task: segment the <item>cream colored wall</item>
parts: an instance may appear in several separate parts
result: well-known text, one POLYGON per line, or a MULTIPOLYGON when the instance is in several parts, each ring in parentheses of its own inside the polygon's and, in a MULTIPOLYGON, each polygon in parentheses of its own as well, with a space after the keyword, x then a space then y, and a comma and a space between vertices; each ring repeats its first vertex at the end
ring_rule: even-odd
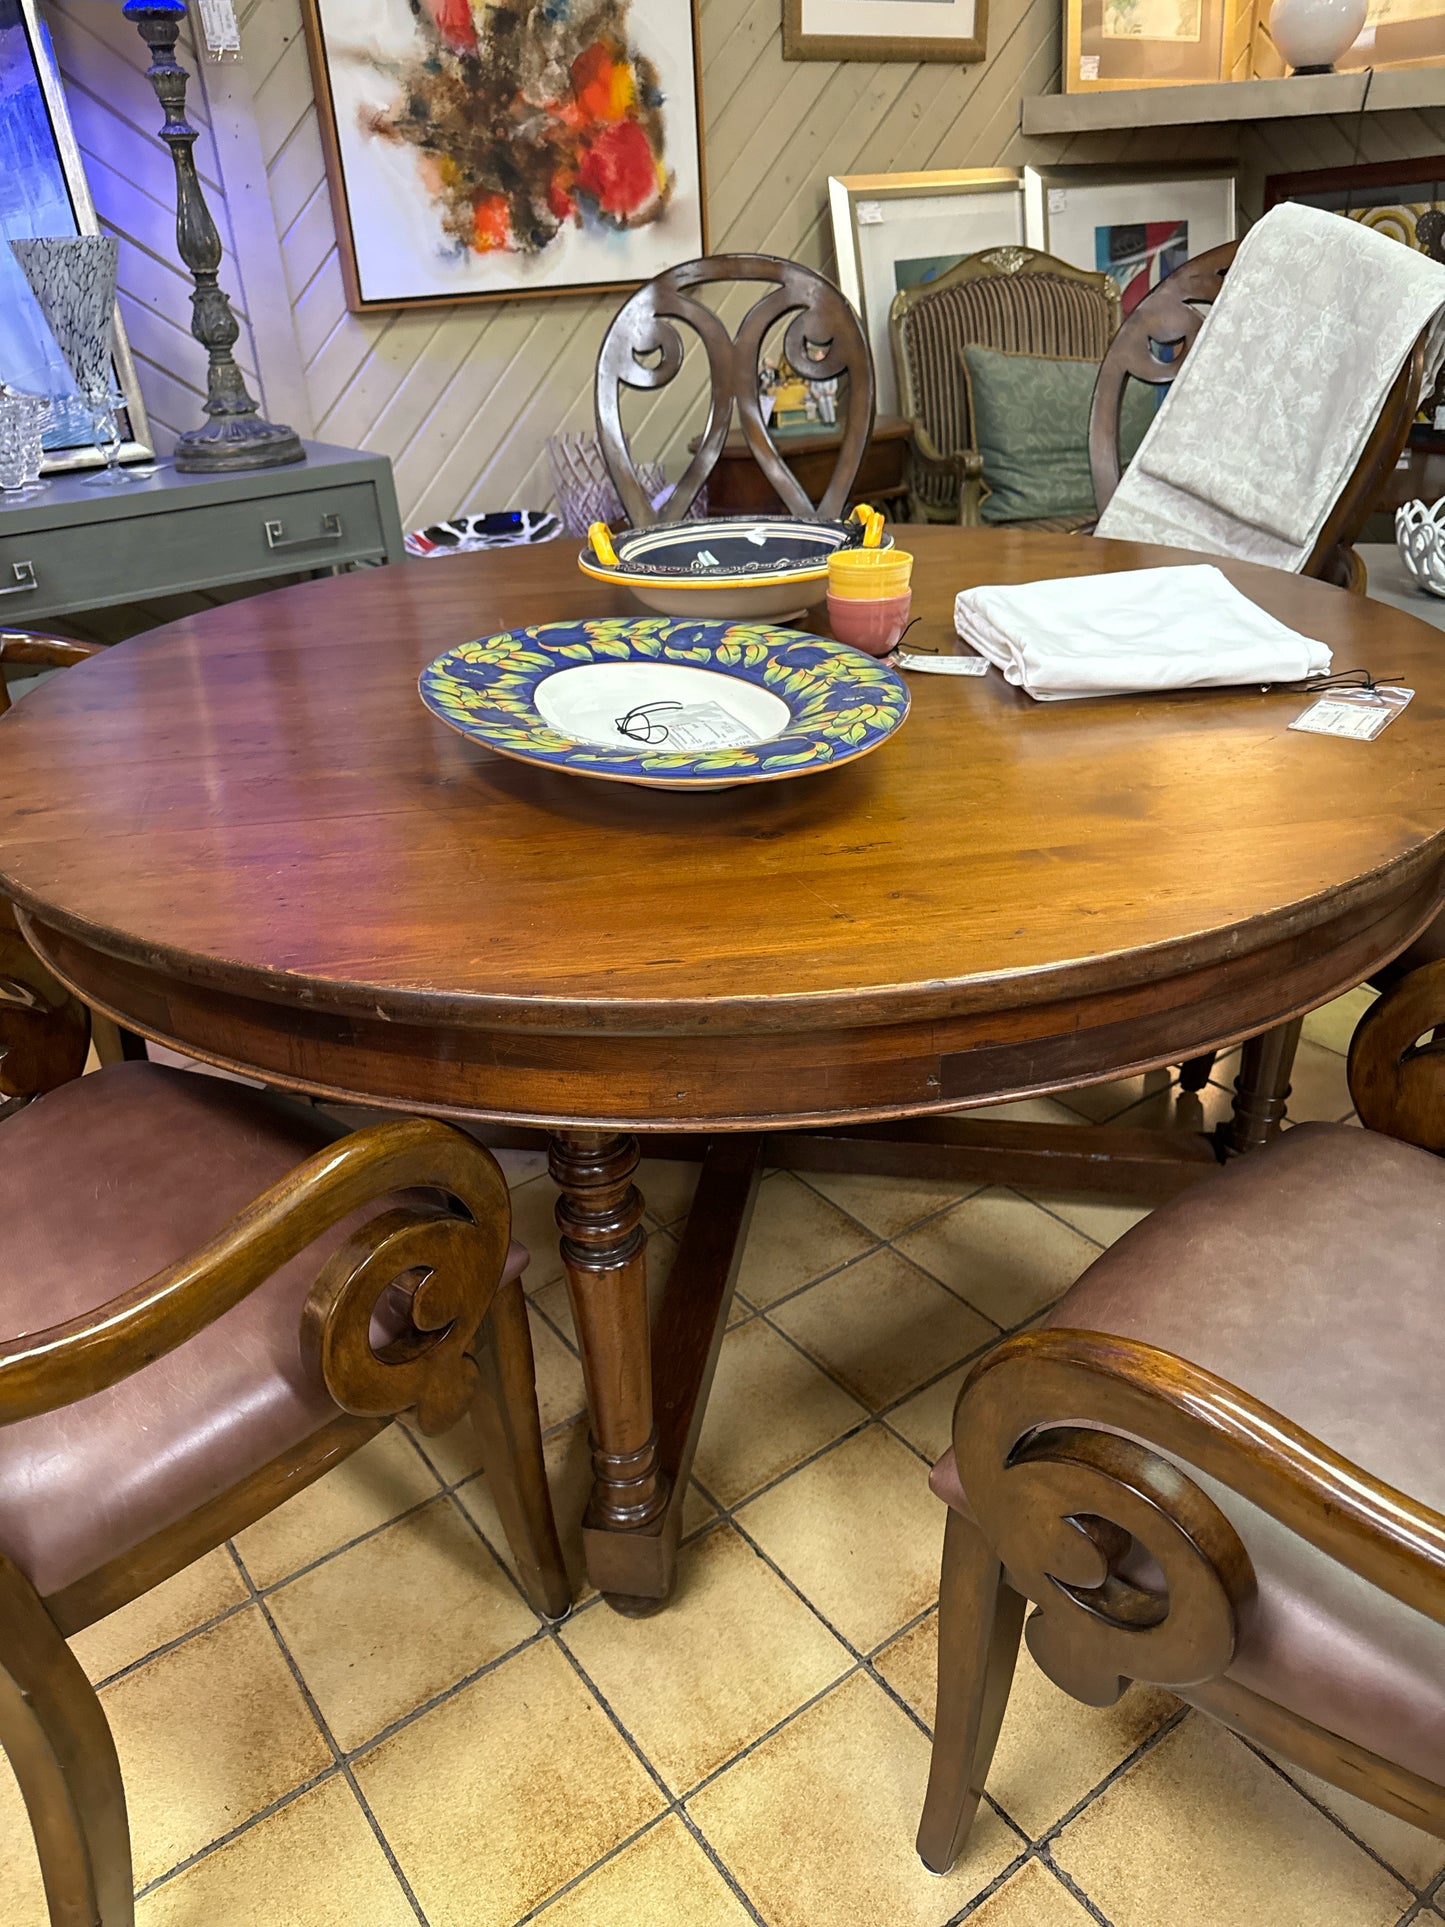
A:
MULTIPOLYGON (((229 246, 226 282, 243 312, 242 360, 259 381, 268 411, 321 439, 386 451, 394 463, 403 515, 410 524, 475 509, 545 505, 551 494, 542 446, 548 433, 590 426, 592 362, 617 297, 565 297, 360 317, 346 311, 298 0, 252 0, 241 6, 242 63, 198 64, 194 117, 204 134, 197 153, 229 246)), ((833 261, 824 185, 829 174, 1079 159, 1175 160, 1229 154, 1232 134, 1219 128, 1028 143, 1017 134, 1020 96, 1058 86, 1060 0, 991 0, 987 61, 980 66, 788 63, 780 56, 780 0, 700 0, 711 248, 778 252, 830 271, 833 261)), ((147 394, 164 436, 194 420, 204 379, 170 235, 169 159, 153 137, 159 116, 144 75, 144 47, 117 9, 95 0, 51 0, 57 43, 101 215, 124 236, 123 295, 147 394)), ((1349 162, 1354 124, 1310 121, 1241 130, 1235 146, 1245 163, 1245 211, 1256 212, 1265 172, 1349 162)), ((1372 116, 1365 125, 1364 159, 1445 152, 1445 114, 1372 116)), ((682 400, 668 396, 652 410, 645 437, 658 452, 680 446, 682 400)))

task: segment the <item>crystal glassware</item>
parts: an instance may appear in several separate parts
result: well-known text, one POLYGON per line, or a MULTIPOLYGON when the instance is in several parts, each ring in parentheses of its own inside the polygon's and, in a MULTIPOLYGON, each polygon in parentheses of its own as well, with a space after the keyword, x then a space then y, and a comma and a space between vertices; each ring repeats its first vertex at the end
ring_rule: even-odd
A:
POLYGON ((10 494, 26 491, 39 483, 43 457, 42 433, 51 411, 47 398, 0 390, 0 491, 10 494))
POLYGON ((97 486, 127 485, 134 479, 117 465, 122 439, 116 412, 123 399, 113 394, 113 362, 118 244, 114 236, 87 235, 19 239, 9 243, 75 381, 90 417, 95 445, 105 464, 101 473, 90 479, 97 486))

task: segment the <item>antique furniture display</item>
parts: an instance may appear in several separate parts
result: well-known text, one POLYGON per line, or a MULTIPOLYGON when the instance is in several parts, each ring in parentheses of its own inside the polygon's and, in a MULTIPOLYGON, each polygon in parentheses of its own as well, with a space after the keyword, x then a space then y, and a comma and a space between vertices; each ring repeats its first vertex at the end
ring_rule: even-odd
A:
MULTIPOLYGON (((1445 891, 1445 667, 1434 627, 1285 571, 1220 563, 1251 599, 1355 665, 1414 685, 1416 703, 1368 746, 1288 731, 1307 699, 1286 688, 1036 705, 997 678, 917 677, 909 720, 883 752, 809 780, 688 796, 572 780, 488 753, 441 724, 416 699, 416 677, 440 651, 511 626, 627 614, 620 595, 579 577, 560 542, 299 584, 145 634, 28 694, 0 724, 0 877, 47 969, 127 1028, 282 1087, 410 1112, 488 1120, 515 1141, 551 1142, 567 1273, 589 1390, 596 1482, 585 1538, 593 1581, 619 1604, 648 1610, 667 1597, 687 1475, 756 1176, 765 1163, 1170 1195, 1276 1130, 1297 1017, 1367 977, 1430 922, 1445 891), (937 1116, 1172 1063, 1256 1034, 1223 1144, 1206 1135, 937 1116), (657 1156, 707 1153, 698 1200, 649 1332, 637 1132, 657 1156), (1232 780, 1200 785, 1201 755, 1232 780)), ((970 585, 1179 563, 1164 549, 1022 531, 910 528, 917 647, 950 649, 954 593, 970 585)))
POLYGON ((1025 167, 1024 180, 1030 242, 1076 266, 1108 273, 1120 289, 1123 317, 1127 317, 1150 290, 1188 259, 1238 237, 1235 166, 1165 167, 1099 165, 1025 167))
MULTIPOLYGON (((65 1083, 0 1122, 6 1189, 6 1333, 0 1352, 0 1737, 27 1803, 54 1927, 84 1922, 123 1927, 134 1918, 125 1792, 104 1710, 65 1638, 149 1590, 319 1477, 402 1414, 430 1435, 472 1413, 525 1595, 540 1614, 565 1615, 570 1597, 547 1490, 521 1272, 528 1254, 510 1241, 507 1183, 490 1154, 447 1124, 401 1118, 346 1136, 317 1113, 213 1077, 131 1062, 65 1083)), ((0 1003, 0 1038, 9 1034, 11 1011, 0 1003)))
POLYGON ((631 526, 681 521, 709 479, 736 418, 749 450, 791 515, 823 522, 840 516, 872 433, 876 374, 857 317, 832 281, 798 263, 763 254, 729 254, 686 262, 654 278, 625 301, 610 325, 598 355, 595 380, 596 419, 603 456, 631 526), (780 327, 786 360, 811 380, 847 382, 841 397, 843 430, 831 476, 815 503, 775 450, 760 407, 759 370, 769 339, 780 327), (705 353, 709 386, 707 419, 703 434, 683 474, 661 503, 654 502, 632 452, 623 416, 626 393, 653 395, 669 386, 682 369, 687 347, 678 323, 691 330, 705 353), (766 284, 735 328, 723 321, 698 292, 739 283, 766 284))
POLYGON ((1258 0, 1064 0, 1064 93, 1172 86, 1247 79, 1251 75, 1258 0))
POLYGON ((894 377, 888 320, 896 294, 905 289, 930 283, 968 256, 986 248, 1021 247, 1027 240, 1023 174, 1017 167, 830 177, 828 184, 830 215, 840 285, 864 323, 875 366, 880 409, 905 414, 894 377))
POLYGON ((115 492, 88 490, 75 476, 57 476, 0 510, 0 610, 6 620, 30 622, 192 590, 372 561, 401 561, 406 554, 390 464, 385 456, 308 442, 306 464, 275 470, 217 475, 179 475, 164 465, 156 475, 115 492))
MULTIPOLYGON (((1042 1328, 1005 1340, 966 1379, 955 1410, 952 1449, 933 1471, 933 1489, 947 1502, 933 1767, 917 1846, 929 1868, 945 1873, 965 1848, 1007 1702, 1021 1628, 1040 1668, 1086 1705, 1111 1706, 1134 1679, 1160 1684, 1259 1744, 1415 1826, 1445 1837, 1445 1417, 1434 1381, 1445 1169, 1424 1149, 1346 1126, 1307 1124, 1126 1232, 1048 1313, 1042 1328), (1362 1321, 1359 1292, 1367 1278, 1371 1313, 1362 1321)), ((1412 1043, 1428 998, 1408 1014, 1412 1043)), ((1426 1027, 1440 1011, 1438 979, 1426 1027)))
MULTIPOLYGON (((899 415, 877 415, 855 478, 842 506, 845 513, 862 502, 899 514, 906 510, 908 497, 907 458, 912 425, 899 415)), ((735 430, 727 437, 706 487, 709 506, 717 515, 777 511, 784 505, 741 434, 735 430)), ((772 445, 810 500, 821 495, 830 477, 843 434, 839 426, 821 426, 783 431, 771 426, 772 445)))
POLYGON ((206 423, 179 435, 172 458, 179 472, 228 473, 303 462, 306 449, 294 429, 262 418, 232 352, 241 331, 219 277, 223 256, 221 238, 205 199, 192 150, 199 136, 184 115, 189 72, 176 60, 175 47, 187 13, 186 0, 128 0, 123 12, 136 26, 152 55, 147 74, 166 117, 159 135, 171 152, 176 182, 176 242, 182 262, 194 280, 191 331, 208 355, 206 423))
POLYGON ((303 13, 341 263, 349 303, 354 311, 628 287, 707 250, 697 0, 603 0, 586 8, 530 7, 493 24, 489 9, 435 0, 304 0, 303 13))
MULTIPOLYGON (((55 398, 44 439, 46 471, 98 466, 103 458, 94 445, 90 415, 8 244, 11 240, 96 234, 100 231, 50 40, 33 0, 15 0, 0 19, 0 93, 6 104, 0 123, 0 169, 6 177, 7 192, 0 213, 0 381, 19 391, 55 398)), ((150 432, 127 337, 117 312, 112 373, 123 401, 121 460, 147 460, 151 457, 150 432)))
POLYGON ((884 529, 882 513, 860 503, 846 521, 805 520, 792 516, 757 515, 662 524, 613 534, 604 524, 595 524, 577 562, 584 575, 624 590, 639 606, 668 615, 742 620, 781 619, 796 615, 823 598, 830 556, 845 549, 890 547, 893 539, 884 529))
MULTIPOLYGON (((909 462, 910 503, 914 519, 979 524, 984 491, 984 459, 978 448, 963 350, 969 344, 1007 354, 1076 363, 1082 370, 1101 361, 1117 331, 1120 315, 1118 288, 1106 273, 1086 271, 1029 247, 990 248, 955 263, 932 280, 900 290, 892 302, 889 330, 901 411, 912 421, 913 441, 909 462)), ((1093 516, 1092 504, 1085 501, 1073 519, 1075 526, 1093 516)), ((1081 436, 1079 484, 1087 487, 1081 436)))
POLYGON ((782 51, 786 60, 947 62, 962 63, 982 61, 986 56, 987 0, 846 0, 782 0, 782 51))
POLYGON ((821 773, 879 748, 906 719, 909 690, 897 672, 825 638, 761 624, 651 619, 625 623, 606 621, 533 625, 456 647, 427 667, 419 682, 423 702, 441 720, 498 754, 597 779, 670 789, 707 790, 821 773))

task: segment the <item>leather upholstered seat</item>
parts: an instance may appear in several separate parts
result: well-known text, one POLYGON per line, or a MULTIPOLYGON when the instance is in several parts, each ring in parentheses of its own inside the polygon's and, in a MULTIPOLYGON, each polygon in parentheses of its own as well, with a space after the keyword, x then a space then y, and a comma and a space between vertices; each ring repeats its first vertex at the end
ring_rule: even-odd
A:
MULTIPOLYGON (((1415 1147, 1351 1127, 1310 1124, 1199 1185, 1132 1230, 1094 1263, 1049 1314, 1048 1325, 1136 1339, 1210 1370, 1300 1426, 1371 1476, 1445 1516, 1445 1402, 1440 1393, 1440 1332, 1445 1319, 1445 1163, 1415 1147)), ((1241 1611, 1237 1648, 1225 1678, 1434 1783, 1445 1783, 1445 1627, 1376 1589, 1213 1479, 1186 1468, 1235 1526, 1254 1566, 1258 1595, 1241 1611)), ((934 1470, 934 1490, 957 1510, 968 1511, 951 1450, 934 1470)))
MULTIPOLYGON (((319 1114, 229 1081, 132 1062, 67 1083, 0 1125, 0 1335, 14 1339, 94 1309, 194 1250, 293 1168, 344 1132, 319 1114)), ((342 1221, 228 1312, 172 1352, 108 1389, 60 1409, 0 1428, 0 1547, 47 1596, 189 1514, 325 1425, 339 1411, 300 1351, 301 1308, 325 1258, 379 1207, 373 1202, 342 1221)), ((513 1244, 504 1276, 515 1279, 528 1260, 524 1248, 513 1244)))

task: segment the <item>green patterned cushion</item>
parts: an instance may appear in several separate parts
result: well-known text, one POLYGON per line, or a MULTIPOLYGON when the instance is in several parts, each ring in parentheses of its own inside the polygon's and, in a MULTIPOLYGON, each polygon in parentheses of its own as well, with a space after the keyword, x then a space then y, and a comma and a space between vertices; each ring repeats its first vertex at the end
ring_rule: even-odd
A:
MULTIPOLYGON (((976 447, 983 459, 984 500, 980 511, 984 523, 1027 521, 1070 515, 1092 515, 1096 510, 1088 456, 1088 417, 1099 366, 1096 361, 1017 355, 966 344, 962 352, 976 447)), ((1121 457, 1127 465, 1154 415, 1155 394, 1149 387, 1131 380, 1126 390, 1121 428, 1121 457)))

